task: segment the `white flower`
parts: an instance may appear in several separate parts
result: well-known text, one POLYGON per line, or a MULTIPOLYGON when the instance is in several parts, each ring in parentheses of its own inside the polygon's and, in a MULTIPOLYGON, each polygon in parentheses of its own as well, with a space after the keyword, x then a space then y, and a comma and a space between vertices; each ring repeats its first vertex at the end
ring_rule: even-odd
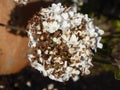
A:
POLYGON ((63 13, 60 15, 64 18, 62 19, 68 20, 69 16, 68 17, 68 13, 63 13))
POLYGON ((50 32, 50 33, 54 33, 55 31, 59 29, 59 24, 56 22, 48 22, 44 21, 43 24, 44 30, 50 32))
POLYGON ((97 40, 97 47, 101 49, 103 46, 103 45, 104 44, 100 43, 101 37, 98 37, 97 40))
POLYGON ((73 34, 70 39, 69 42, 69 44, 76 45, 79 43, 78 40, 78 36, 77 38, 75 34, 73 34))
POLYGON ((95 27, 96 31, 99 35, 103 35, 104 33, 105 32, 97 27, 95 27))
POLYGON ((68 34, 60 36, 62 37, 62 38, 65 42, 69 41, 70 35, 66 35, 68 34))
POLYGON ((101 36, 104 32, 93 24, 93 20, 91 19, 86 15, 81 14, 76 12, 74 9, 70 8, 69 9, 64 7, 60 4, 52 4, 52 7, 44 8, 38 13, 42 15, 35 15, 32 19, 30 23, 29 21, 28 27, 29 45, 32 51, 30 55, 28 55, 28 60, 29 58, 32 67, 33 67, 39 71, 45 76, 47 76, 51 79, 61 82, 67 81, 71 78, 75 81, 79 79, 80 74, 85 75, 90 74, 90 70, 88 69, 93 66, 91 60, 92 62, 92 57, 94 53, 91 51, 93 50, 97 51, 97 48, 102 48, 102 44, 100 43, 101 37, 101 36), (42 36, 45 39, 41 39, 42 36))
POLYGON ((47 76, 47 73, 45 69, 44 70, 44 66, 43 66, 36 61, 34 61, 32 65, 32 67, 33 67, 41 72, 43 71, 43 75, 46 76, 47 76))
POLYGON ((57 4, 56 6, 56 4, 52 4, 51 10, 53 10, 53 12, 58 13, 60 13, 61 9, 61 3, 57 4))
POLYGON ((70 23, 67 21, 63 21, 62 25, 61 26, 61 30, 62 28, 63 32, 66 32, 70 27, 70 23))
POLYGON ((31 47, 36 47, 36 41, 34 37, 33 38, 33 34, 30 30, 28 33, 28 35, 30 39, 29 44, 27 44, 31 47))
POLYGON ((67 13, 69 14, 71 18, 74 16, 74 12, 71 11, 67 13))
POLYGON ((61 22, 62 21, 62 17, 59 15, 55 15, 54 17, 56 21, 61 22))
POLYGON ((78 81, 79 80, 79 76, 74 76, 73 79, 73 81, 78 81))
POLYGON ((41 54, 41 50, 39 49, 38 48, 37 52, 40 56, 41 54))
POLYGON ((76 48, 69 48, 69 53, 73 54, 74 53, 76 52, 75 49, 76 48))
POLYGON ((29 54, 28 57, 29 61, 32 62, 32 59, 36 57, 35 56, 31 54, 29 54))

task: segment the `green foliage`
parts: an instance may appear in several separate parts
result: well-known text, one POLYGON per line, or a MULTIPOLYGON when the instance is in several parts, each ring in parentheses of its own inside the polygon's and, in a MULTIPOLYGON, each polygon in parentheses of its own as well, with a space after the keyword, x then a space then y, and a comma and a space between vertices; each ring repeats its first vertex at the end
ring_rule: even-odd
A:
POLYGON ((115 79, 120 80, 120 70, 117 70, 115 73, 115 79))

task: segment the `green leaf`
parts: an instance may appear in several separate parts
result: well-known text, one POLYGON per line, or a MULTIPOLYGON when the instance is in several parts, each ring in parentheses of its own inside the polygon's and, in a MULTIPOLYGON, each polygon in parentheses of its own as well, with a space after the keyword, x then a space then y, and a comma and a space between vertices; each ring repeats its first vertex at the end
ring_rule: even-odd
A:
POLYGON ((120 80, 120 70, 117 70, 115 73, 115 79, 120 80))

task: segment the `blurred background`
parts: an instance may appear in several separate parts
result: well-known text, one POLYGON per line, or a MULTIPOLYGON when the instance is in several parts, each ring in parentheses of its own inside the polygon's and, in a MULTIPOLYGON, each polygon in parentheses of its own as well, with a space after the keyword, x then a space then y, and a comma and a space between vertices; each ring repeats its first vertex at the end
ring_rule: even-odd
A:
POLYGON ((26 5, 21 5, 17 4, 11 0, 0 0, 0 90, 104 90, 108 89, 111 90, 120 90, 120 36, 120 0, 34 0, 29 3, 26 5), (40 10, 40 8, 49 6, 54 2, 56 3, 61 2, 65 5, 75 7, 78 11, 79 12, 84 14, 88 14, 89 17, 94 19, 94 24, 100 28, 104 30, 105 34, 104 34, 101 42, 102 42, 104 46, 103 49, 98 49, 97 53, 94 56, 92 61, 94 66, 91 69, 91 74, 86 76, 82 76, 77 82, 73 82, 72 80, 69 81, 64 83, 60 83, 49 79, 49 78, 45 77, 36 70, 31 67, 30 67, 29 63, 27 59, 28 48, 27 46, 28 40, 27 35, 24 31, 27 24, 30 19, 36 13, 40 10))

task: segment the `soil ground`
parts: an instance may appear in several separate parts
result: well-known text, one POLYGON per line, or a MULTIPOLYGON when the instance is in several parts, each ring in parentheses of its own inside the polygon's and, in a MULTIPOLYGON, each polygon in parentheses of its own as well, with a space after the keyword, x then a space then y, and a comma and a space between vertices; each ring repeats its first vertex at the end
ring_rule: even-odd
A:
POLYGON ((102 73, 99 75, 94 76, 90 77, 81 77, 79 81, 75 82, 74 83, 71 79, 69 82, 63 83, 53 81, 46 77, 46 78, 41 75, 43 74, 41 74, 36 70, 30 67, 26 67, 25 69, 18 73, 17 74, 9 75, 0 76, 0 90, 120 90, 120 81, 114 79, 114 77, 113 73, 110 72, 102 73), (48 89, 48 88, 50 84, 54 85, 54 89, 48 89))

